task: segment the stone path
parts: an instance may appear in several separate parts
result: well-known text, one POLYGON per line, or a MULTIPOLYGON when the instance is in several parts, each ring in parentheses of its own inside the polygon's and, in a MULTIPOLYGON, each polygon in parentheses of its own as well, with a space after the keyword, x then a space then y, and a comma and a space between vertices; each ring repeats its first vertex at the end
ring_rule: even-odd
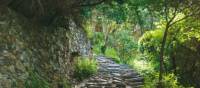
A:
POLYGON ((126 65, 123 65, 117 64, 113 61, 105 57, 102 56, 96 57, 99 64, 98 74, 97 74, 86 80, 80 84, 75 87, 76 88, 141 88, 143 85, 143 78, 132 69, 126 65))

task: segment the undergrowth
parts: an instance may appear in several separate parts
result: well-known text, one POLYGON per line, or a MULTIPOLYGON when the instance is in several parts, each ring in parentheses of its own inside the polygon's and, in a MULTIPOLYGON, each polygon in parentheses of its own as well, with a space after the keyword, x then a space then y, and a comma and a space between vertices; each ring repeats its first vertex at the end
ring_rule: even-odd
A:
POLYGON ((28 80, 26 80, 25 85, 26 88, 50 88, 49 83, 37 73, 32 71, 30 71, 29 74, 28 80))
POLYGON ((73 75, 76 80, 78 81, 82 81, 84 79, 88 78, 97 72, 97 64, 96 60, 87 58, 85 57, 79 57, 77 61, 75 62, 74 75, 73 75))

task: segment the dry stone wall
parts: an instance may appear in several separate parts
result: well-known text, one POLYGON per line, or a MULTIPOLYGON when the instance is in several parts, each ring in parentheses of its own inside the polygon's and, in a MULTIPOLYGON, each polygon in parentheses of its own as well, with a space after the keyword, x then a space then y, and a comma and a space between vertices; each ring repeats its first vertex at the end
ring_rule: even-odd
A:
POLYGON ((69 17, 67 21, 69 25, 66 27, 58 27, 60 26, 52 27, 45 27, 36 25, 31 22, 26 18, 12 10, 8 9, 0 10, 0 88, 24 88, 31 83, 34 77, 38 77, 41 83, 46 83, 53 88, 57 88, 63 86, 63 80, 69 80, 73 65, 73 53, 77 53, 79 55, 88 55, 88 50, 90 49, 90 45, 85 35, 85 33, 81 27, 77 26, 75 21, 69 17))

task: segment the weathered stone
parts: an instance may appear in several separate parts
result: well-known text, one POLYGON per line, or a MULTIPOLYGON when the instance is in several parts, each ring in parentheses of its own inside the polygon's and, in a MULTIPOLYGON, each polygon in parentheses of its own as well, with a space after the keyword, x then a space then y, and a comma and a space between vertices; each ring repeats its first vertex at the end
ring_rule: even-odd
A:
POLYGON ((136 82, 141 81, 142 83, 143 79, 144 78, 138 77, 135 78, 125 79, 126 82, 136 82))
POLYGON ((127 82, 127 84, 132 86, 135 87, 133 86, 143 85, 143 82, 127 82))
POLYGON ((113 67, 117 68, 121 66, 117 64, 109 64, 108 67, 113 67))
POLYGON ((122 74, 122 77, 125 78, 136 77, 138 75, 135 73, 130 72, 128 73, 122 74))
POLYGON ((115 63, 114 63, 110 60, 105 57, 97 57, 97 60, 100 65, 100 69, 98 70, 98 74, 87 81, 85 82, 83 82, 83 84, 88 84, 89 85, 80 87, 80 88, 84 87, 91 88, 97 88, 95 87, 102 88, 138 88, 142 87, 143 83, 143 78, 138 75, 140 74, 135 73, 135 71, 130 68, 126 65, 119 65, 115 63), (90 84, 87 83, 92 83, 90 84))
POLYGON ((70 15, 64 19, 68 23, 63 23, 67 25, 61 26, 59 25, 53 26, 53 24, 50 26, 43 26, 36 24, 15 11, 5 7, 4 11, 0 10, 0 88, 15 88, 25 88, 24 83, 28 81, 33 81, 29 78, 34 75, 37 75, 47 82, 48 82, 51 88, 57 88, 60 81, 65 80, 69 80, 71 75, 73 71, 73 57, 75 57, 71 54, 75 52, 79 55, 83 55, 84 56, 89 54, 90 44, 83 29, 75 22, 72 15, 70 15))
POLYGON ((0 79, 0 88, 12 88, 12 81, 9 79, 0 79))

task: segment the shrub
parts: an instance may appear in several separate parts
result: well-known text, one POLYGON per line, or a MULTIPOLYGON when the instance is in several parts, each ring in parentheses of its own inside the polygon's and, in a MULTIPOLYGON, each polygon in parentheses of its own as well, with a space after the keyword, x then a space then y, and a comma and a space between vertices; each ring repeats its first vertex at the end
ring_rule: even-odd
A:
MULTIPOLYGON (((177 80, 177 76, 173 75, 175 74, 170 73, 168 74, 163 76, 163 84, 164 88, 194 88, 192 87, 183 87, 177 80)), ((145 74, 144 78, 145 76, 145 83, 144 88, 156 88, 156 86, 158 81, 159 73, 157 72, 151 72, 153 73, 145 74)))
POLYGON ((92 59, 85 58, 81 57, 79 57, 75 64, 74 75, 73 75, 76 80, 81 81, 86 78, 90 77, 91 76, 97 72, 97 64, 96 60, 92 59))
POLYGON ((99 44, 95 44, 97 45, 93 45, 93 50, 94 54, 101 55, 101 47, 100 49, 101 45, 99 44))
POLYGON ((108 47, 105 52, 105 54, 107 57, 111 57, 112 59, 113 60, 118 63, 120 62, 120 58, 118 57, 117 53, 114 48, 112 48, 108 47))

